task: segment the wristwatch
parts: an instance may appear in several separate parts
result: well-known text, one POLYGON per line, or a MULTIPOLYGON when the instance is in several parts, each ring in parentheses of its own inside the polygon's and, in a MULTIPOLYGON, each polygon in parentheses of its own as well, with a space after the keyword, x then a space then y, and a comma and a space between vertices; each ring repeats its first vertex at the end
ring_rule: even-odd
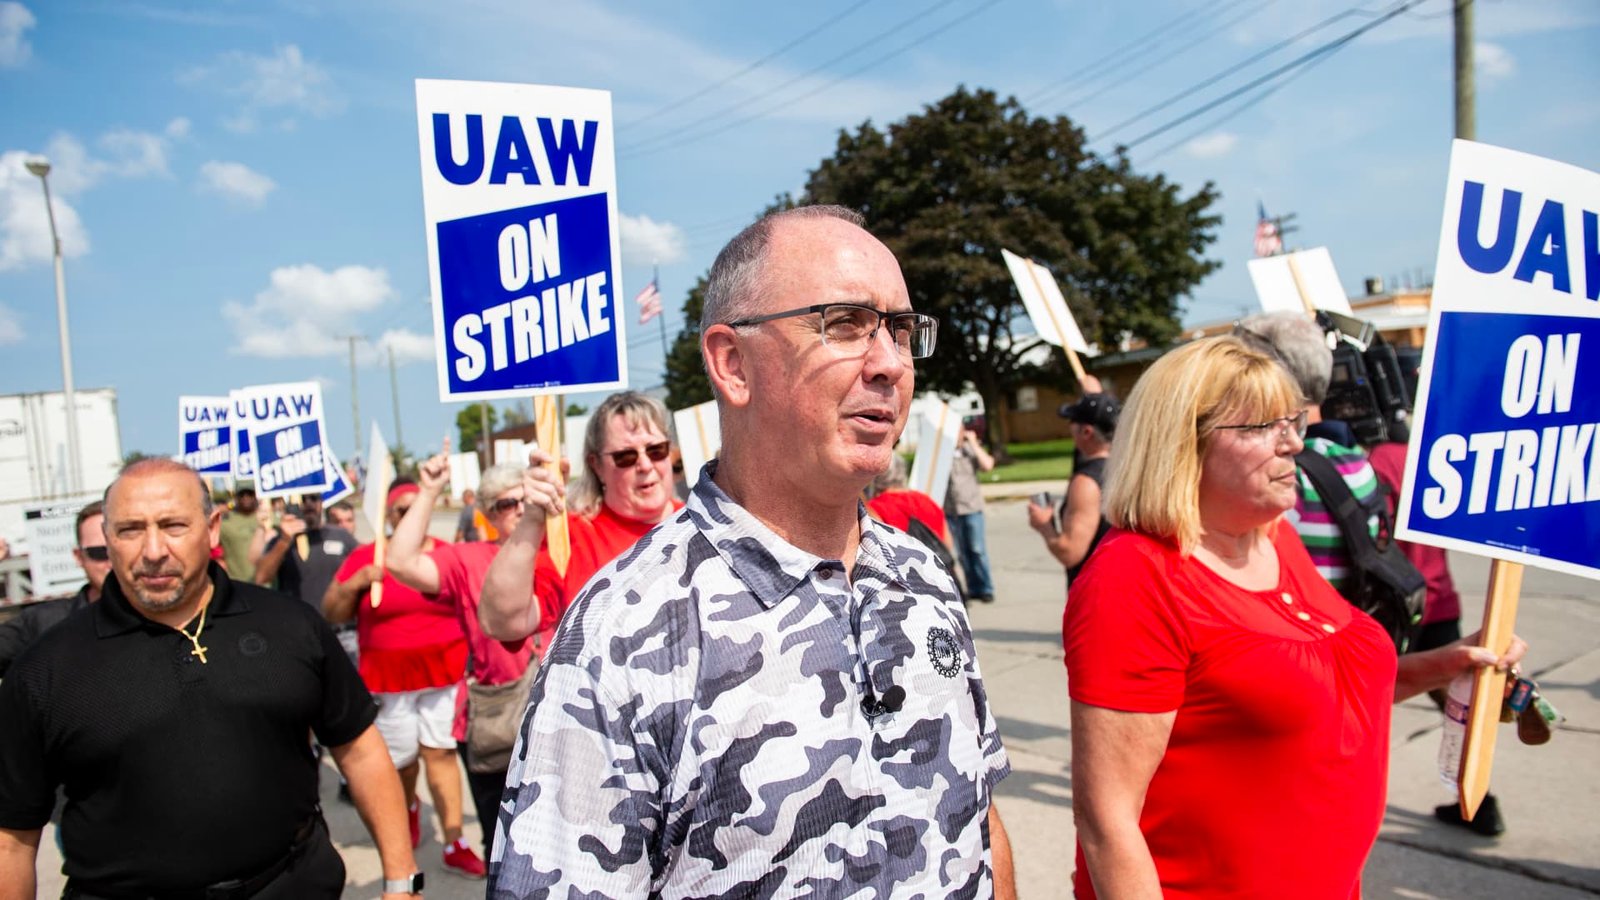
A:
POLYGON ((418 871, 403 879, 384 879, 382 889, 384 894, 421 894, 424 888, 424 874, 418 871))

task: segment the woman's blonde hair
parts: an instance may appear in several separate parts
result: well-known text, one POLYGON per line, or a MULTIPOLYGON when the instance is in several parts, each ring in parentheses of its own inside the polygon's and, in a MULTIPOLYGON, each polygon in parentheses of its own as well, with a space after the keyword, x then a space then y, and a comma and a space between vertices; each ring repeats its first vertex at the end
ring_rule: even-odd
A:
POLYGON ((598 512, 603 499, 604 486, 594 468, 604 440, 607 427, 613 417, 620 416, 634 429, 652 426, 664 436, 670 435, 665 409, 656 399, 635 391, 622 391, 608 396, 592 413, 586 427, 581 471, 568 492, 568 504, 570 509, 580 515, 591 516, 598 512))
POLYGON ((1305 404, 1289 375, 1273 357, 1252 348, 1239 338, 1227 335, 1194 341, 1164 355, 1137 381, 1122 412, 1108 463, 1103 508, 1107 519, 1115 526, 1170 540, 1187 556, 1199 542, 1201 527, 1198 499, 1203 457, 1216 426, 1231 416, 1255 422, 1299 410, 1305 404))

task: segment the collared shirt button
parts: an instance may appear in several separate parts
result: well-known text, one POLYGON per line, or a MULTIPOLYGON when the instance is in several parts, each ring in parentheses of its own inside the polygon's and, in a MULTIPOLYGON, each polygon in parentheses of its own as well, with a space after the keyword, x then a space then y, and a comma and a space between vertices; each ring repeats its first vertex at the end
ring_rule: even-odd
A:
POLYGON ((1303 611, 1301 611, 1296 613, 1296 617, 1300 620, 1304 622, 1309 622, 1311 619, 1311 615, 1303 611))
POLYGON ((819 568, 819 577, 825 580, 828 580, 832 578, 834 573, 831 567, 824 566, 819 568))
POLYGON ((1328 623, 1324 623, 1320 626, 1326 633, 1332 634, 1336 632, 1336 628, 1332 625, 1328 623))
POLYGON ((1281 595, 1281 600, 1286 604, 1293 604, 1294 600, 1291 594, 1287 592, 1283 592, 1281 595))

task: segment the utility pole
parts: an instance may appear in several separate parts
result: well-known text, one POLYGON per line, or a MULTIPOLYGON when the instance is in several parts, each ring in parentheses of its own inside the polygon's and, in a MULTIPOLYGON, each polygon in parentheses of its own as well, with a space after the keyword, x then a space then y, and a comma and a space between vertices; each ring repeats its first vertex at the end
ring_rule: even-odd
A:
POLYGON ((1454 0, 1454 66, 1455 104, 1455 138, 1466 140, 1476 140, 1475 114, 1475 85, 1473 39, 1473 0, 1454 0))
POLYGON ((392 343, 388 347, 388 357, 393 407, 395 436, 395 443, 398 447, 404 445, 401 426, 401 416, 395 360, 392 343))
POLYGON ((357 341, 365 339, 360 335, 348 335, 343 337, 348 341, 351 378, 350 390, 352 405, 352 420, 354 439, 354 456, 360 459, 362 455, 357 375, 356 347, 357 341))

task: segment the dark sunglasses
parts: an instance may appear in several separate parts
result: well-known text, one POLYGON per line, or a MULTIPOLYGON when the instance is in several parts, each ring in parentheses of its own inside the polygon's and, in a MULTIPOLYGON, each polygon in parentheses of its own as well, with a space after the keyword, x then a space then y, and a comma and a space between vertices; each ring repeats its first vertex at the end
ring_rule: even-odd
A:
POLYGON ((109 560, 109 553, 108 546, 104 545, 97 546, 81 547, 80 550, 84 557, 95 562, 105 562, 109 560))
MULTIPOLYGON (((635 466, 639 458, 639 451, 636 447, 622 450, 613 451, 607 454, 618 468, 629 468, 635 466)), ((670 441, 662 441, 645 446, 644 451, 650 461, 659 462, 667 459, 670 454, 671 448, 670 441)))
POLYGON ((498 513, 505 513, 521 507, 524 501, 519 498, 502 498, 496 500, 490 507, 493 512, 498 513))

